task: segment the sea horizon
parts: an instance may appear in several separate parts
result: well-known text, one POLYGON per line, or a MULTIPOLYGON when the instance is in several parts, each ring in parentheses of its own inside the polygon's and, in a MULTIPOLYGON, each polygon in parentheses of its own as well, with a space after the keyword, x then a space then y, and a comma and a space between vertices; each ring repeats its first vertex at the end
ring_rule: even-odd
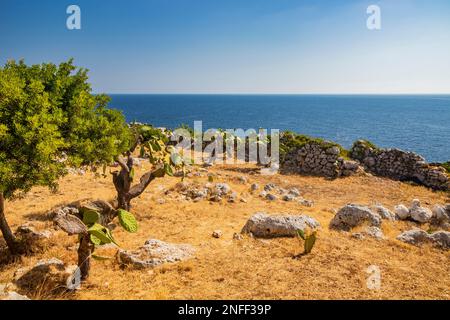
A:
POLYGON ((336 142, 349 149, 355 140, 366 139, 383 148, 396 148, 421 154, 428 162, 445 162, 450 160, 450 149, 448 145, 450 138, 450 94, 160 94, 149 94, 109 94, 112 100, 110 106, 123 112, 128 122, 134 121, 147 123, 160 127, 175 128, 183 123, 193 127, 194 121, 203 121, 203 128, 245 129, 258 128, 288 130, 336 142))

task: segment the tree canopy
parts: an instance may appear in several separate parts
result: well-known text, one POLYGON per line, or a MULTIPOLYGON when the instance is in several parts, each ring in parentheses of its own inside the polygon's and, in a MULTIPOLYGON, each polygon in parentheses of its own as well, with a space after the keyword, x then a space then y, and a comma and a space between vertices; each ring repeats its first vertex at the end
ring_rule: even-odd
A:
POLYGON ((6 198, 12 197, 19 191, 27 191, 32 187, 37 185, 55 187, 59 177, 65 174, 68 166, 78 166, 86 164, 97 164, 110 162, 118 155, 129 149, 132 139, 129 129, 121 112, 107 108, 110 98, 104 95, 94 95, 88 80, 88 70, 74 67, 72 59, 57 66, 51 63, 28 66, 23 62, 9 61, 0 71, 0 192, 6 198))

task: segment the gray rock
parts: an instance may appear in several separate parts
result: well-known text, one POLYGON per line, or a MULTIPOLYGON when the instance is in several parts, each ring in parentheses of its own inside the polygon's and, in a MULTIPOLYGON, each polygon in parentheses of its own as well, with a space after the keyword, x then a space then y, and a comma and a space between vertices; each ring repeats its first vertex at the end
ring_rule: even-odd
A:
POLYGON ((429 241, 429 235, 425 231, 418 229, 414 229, 412 230, 406 231, 397 236, 397 239, 403 242, 418 246, 428 241, 429 241))
POLYGON ((299 204, 306 207, 313 207, 314 205, 314 201, 305 199, 301 199, 300 201, 299 199, 299 204))
POLYGON ((450 249, 450 232, 444 231, 439 231, 430 235, 429 237, 434 245, 442 249, 450 249))
POLYGON ((124 265, 129 265, 137 269, 151 268, 166 263, 173 263, 185 260, 191 258, 196 250, 191 245, 185 244, 170 244, 156 239, 152 239, 145 242, 144 246, 135 251, 131 251, 119 250, 118 255, 119 264, 120 263, 124 265))
POLYGON ((290 190, 289 188, 288 194, 294 197, 299 197, 300 195, 300 191, 296 188, 291 188, 290 190))
POLYGON ((232 191, 229 185, 225 183, 217 183, 215 186, 215 191, 214 189, 215 195, 222 196, 228 195, 228 194, 232 192, 232 191))
POLYGON ((380 205, 376 205, 373 209, 382 219, 390 220, 392 221, 396 219, 396 215, 386 208, 380 205))
POLYGON ((23 239, 25 238, 34 241, 48 239, 52 236, 52 232, 48 230, 40 231, 40 232, 36 230, 34 225, 31 223, 27 223, 23 225, 22 225, 17 228, 16 235, 18 235, 23 239))
POLYGON ((284 195, 282 199, 287 202, 290 202, 294 200, 295 198, 296 197, 290 194, 285 194, 287 195, 284 195))
POLYGON ((355 227, 363 224, 368 223, 372 226, 380 227, 381 223, 381 218, 378 214, 374 213, 367 207, 353 204, 349 204, 340 209, 330 223, 330 228, 332 229, 348 231, 355 227))
POLYGON ((276 185, 272 183, 268 183, 270 184, 266 184, 264 187, 264 190, 267 192, 269 192, 275 189, 276 189, 276 185))
POLYGON ((254 182, 251 186, 251 191, 257 191, 259 189, 259 185, 255 183, 254 182))
POLYGON ((382 230, 378 227, 373 226, 366 228, 365 233, 366 234, 371 237, 376 238, 374 239, 380 240, 384 239, 384 236, 382 230))
POLYGON ((426 223, 430 221, 433 215, 431 211, 427 208, 425 208, 421 207, 420 202, 419 200, 415 199, 413 202, 412 206, 409 211, 411 219, 417 222, 422 223, 426 223))
POLYGON ((449 220, 449 218, 444 207, 440 205, 435 205, 432 210, 433 217, 435 220, 439 222, 443 222, 449 220))
POLYGON ((39 285, 42 292, 54 292, 60 290, 75 289, 71 287, 68 287, 69 281, 73 278, 74 270, 78 269, 76 265, 72 265, 66 266, 64 262, 56 258, 40 260, 31 268, 21 268, 17 270, 14 275, 14 284, 19 288, 25 290, 33 290, 39 285))
POLYGON ((309 216, 305 215, 272 215, 270 216, 265 213, 257 213, 250 218, 240 233, 249 233, 256 237, 264 238, 285 237, 293 237, 297 236, 297 230, 304 230, 308 227, 314 229, 319 227, 320 225, 316 220, 309 216))
POLYGON ((269 193, 270 194, 267 194, 265 198, 270 201, 274 201, 278 199, 277 196, 274 195, 269 193))
POLYGON ((402 205, 397 205, 394 210, 397 218, 400 220, 405 220, 409 218, 410 217, 410 213, 408 208, 405 206, 401 204, 402 205))

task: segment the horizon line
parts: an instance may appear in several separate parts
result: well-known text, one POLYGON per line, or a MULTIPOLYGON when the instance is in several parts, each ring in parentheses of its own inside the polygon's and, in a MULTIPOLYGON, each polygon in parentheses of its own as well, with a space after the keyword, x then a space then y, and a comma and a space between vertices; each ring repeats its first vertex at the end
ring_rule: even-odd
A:
POLYGON ((121 95, 287 95, 291 95, 304 96, 313 95, 320 96, 318 95, 327 96, 390 96, 401 96, 412 95, 419 96, 442 95, 450 95, 450 92, 446 93, 439 92, 433 93, 260 93, 256 92, 240 93, 226 92, 222 93, 218 92, 213 92, 209 93, 205 92, 200 92, 198 93, 194 92, 188 93, 190 92, 163 92, 157 93, 153 92, 147 93, 140 93, 136 92, 128 93, 112 92, 114 93, 100 92, 95 92, 93 94, 121 95))

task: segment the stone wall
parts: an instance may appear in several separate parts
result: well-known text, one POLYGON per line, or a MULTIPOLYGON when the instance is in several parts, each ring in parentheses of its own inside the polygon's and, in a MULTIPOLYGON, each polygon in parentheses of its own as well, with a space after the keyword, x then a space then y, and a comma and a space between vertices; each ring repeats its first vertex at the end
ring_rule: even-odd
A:
POLYGON ((341 149, 337 146, 330 146, 326 143, 316 142, 309 142, 302 146, 299 146, 289 150, 281 161, 281 171, 284 173, 294 173, 335 178, 346 176, 350 176, 358 172, 359 168, 359 164, 354 161, 345 160, 341 155, 341 149))
POLYGON ((397 149, 381 149, 364 140, 358 140, 354 145, 350 151, 350 157, 360 162, 364 167, 366 171, 374 174, 380 176, 388 177, 395 180, 415 182, 437 190, 450 190, 450 179, 445 169, 441 167, 428 164, 423 157, 411 152, 407 152, 397 149))

